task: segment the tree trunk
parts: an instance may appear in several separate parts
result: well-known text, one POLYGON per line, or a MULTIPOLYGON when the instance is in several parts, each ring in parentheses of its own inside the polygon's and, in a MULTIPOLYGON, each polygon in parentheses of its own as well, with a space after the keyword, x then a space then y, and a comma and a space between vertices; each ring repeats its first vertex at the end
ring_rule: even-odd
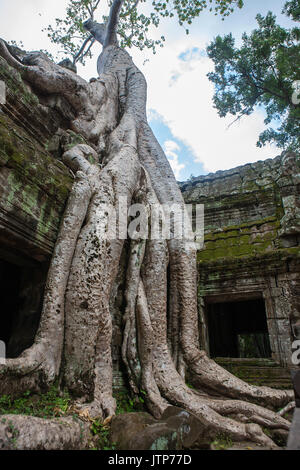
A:
MULTIPOLYGON (((44 94, 59 93, 69 101, 77 115, 70 128, 83 136, 88 144, 75 146, 64 153, 63 159, 76 176, 62 222, 48 275, 41 322, 33 346, 16 359, 10 359, 1 367, 0 393, 21 392, 28 389, 38 391, 48 387, 59 376, 63 385, 81 400, 81 407, 88 410, 91 417, 109 418, 115 413, 116 405, 112 395, 112 367, 111 348, 112 326, 109 302, 124 246, 124 236, 103 236, 111 223, 111 214, 103 210, 104 205, 115 208, 117 217, 121 215, 120 200, 126 201, 126 210, 133 203, 142 203, 147 209, 149 225, 151 209, 159 204, 184 206, 183 199, 167 159, 148 125, 146 115, 146 81, 127 52, 117 46, 112 29, 112 39, 106 43, 98 61, 99 78, 89 84, 72 72, 55 65, 42 53, 32 53, 27 59, 27 65, 23 65, 10 55, 3 42, 0 43, 0 54, 14 67, 19 70, 23 78, 44 94)), ((252 386, 242 381, 220 367, 199 348, 198 335, 196 251, 189 238, 164 240, 140 239, 130 240, 126 280, 123 346, 122 355, 133 394, 144 390, 148 409, 158 418, 170 403, 179 406, 197 415, 212 436, 224 431, 234 440, 249 440, 266 445, 276 446, 261 428, 287 432, 290 423, 266 407, 275 409, 283 406, 293 399, 292 392, 252 386), (192 390, 184 383, 185 368, 191 373, 199 390, 192 390)), ((97 39, 96 23, 91 22, 90 30, 97 39)))

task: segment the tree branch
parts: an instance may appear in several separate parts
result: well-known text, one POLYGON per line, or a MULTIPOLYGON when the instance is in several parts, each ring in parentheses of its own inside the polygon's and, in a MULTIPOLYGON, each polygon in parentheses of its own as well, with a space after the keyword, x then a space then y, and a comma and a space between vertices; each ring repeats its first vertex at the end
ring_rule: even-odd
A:
POLYGON ((90 51, 96 39, 94 37, 91 41, 91 42, 88 48, 84 53, 82 56, 83 59, 90 51))
POLYGON ((127 17, 128 15, 132 15, 131 14, 137 6, 140 0, 136 0, 133 6, 131 6, 133 7, 121 16, 123 17, 127 17))
POLYGON ((90 14, 92 20, 94 17, 94 13, 97 9, 100 2, 100 0, 97 0, 97 1, 94 7, 90 7, 92 8, 87 7, 90 14))
POLYGON ((11 54, 7 47, 7 44, 1 38, 0 40, 0 56, 4 58, 10 66, 14 67, 14 68, 20 72, 27 68, 27 67, 14 57, 11 54))
POLYGON ((105 40, 103 46, 104 48, 107 47, 112 44, 116 41, 116 31, 119 18, 119 14, 123 3, 123 0, 114 0, 114 1, 111 7, 108 21, 105 40))
POLYGON ((91 19, 89 19, 83 23, 84 28, 91 33, 91 34, 100 44, 104 45, 104 43, 106 36, 106 25, 102 23, 101 24, 96 22, 91 19))
MULTIPOLYGON (((232 60, 228 59, 227 59, 231 66, 232 66, 233 70, 237 69, 238 73, 240 73, 243 78, 247 81, 249 85, 254 87, 255 89, 259 89, 276 97, 282 100, 287 101, 286 97, 279 94, 272 90, 271 90, 265 86, 263 79, 261 79, 254 75, 254 73, 252 70, 252 76, 250 72, 243 67, 238 64, 236 65, 232 60), (259 84, 260 81, 263 84, 259 84)), ((288 100, 288 104, 290 104, 289 102, 288 100)))
POLYGON ((98 6, 100 2, 100 0, 97 0, 95 7, 93 9, 93 14, 95 12, 98 7, 98 6))
POLYGON ((88 4, 87 6, 86 4, 86 7, 88 11, 88 13, 89 13, 92 18, 93 16, 93 11, 88 4))
MULTIPOLYGON (((76 55, 74 57, 73 62, 74 64, 78 61, 89 41, 93 41, 91 42, 93 43, 94 38, 92 34, 83 42, 83 43, 80 49, 76 55)), ((89 50, 90 50, 91 45, 90 43, 89 50)))

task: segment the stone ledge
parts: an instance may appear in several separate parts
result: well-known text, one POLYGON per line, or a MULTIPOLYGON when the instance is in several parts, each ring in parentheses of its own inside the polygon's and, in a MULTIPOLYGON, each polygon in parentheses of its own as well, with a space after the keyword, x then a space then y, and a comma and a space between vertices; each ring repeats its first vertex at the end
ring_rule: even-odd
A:
POLYGON ((238 377, 253 385, 266 386, 281 389, 291 389, 292 385, 289 370, 282 367, 277 363, 271 359, 265 358, 213 358, 217 363, 238 377))

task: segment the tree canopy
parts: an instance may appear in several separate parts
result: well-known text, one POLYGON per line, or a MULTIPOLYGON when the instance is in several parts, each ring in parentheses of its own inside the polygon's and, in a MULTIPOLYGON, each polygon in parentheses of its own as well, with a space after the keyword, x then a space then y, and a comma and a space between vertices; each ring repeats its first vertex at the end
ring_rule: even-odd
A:
MULTIPOLYGON (((140 49, 149 48, 155 53, 157 47, 163 47, 165 36, 155 39, 149 37, 151 26, 158 27, 162 18, 172 18, 185 28, 185 33, 189 33, 188 27, 199 14, 206 8, 224 18, 234 11, 235 7, 242 8, 244 0, 165 0, 161 1, 153 0, 149 9, 149 3, 144 0, 124 0, 120 13, 117 33, 121 47, 136 47, 140 49)), ((112 0, 107 0, 105 6, 98 0, 70 0, 67 7, 65 18, 56 18, 55 25, 49 25, 46 29, 48 36, 52 42, 61 46, 65 54, 72 57, 74 63, 79 62, 84 63, 86 58, 91 57, 91 49, 94 42, 93 36, 88 34, 83 25, 88 18, 96 19, 106 25, 109 16, 102 15, 101 10, 112 5, 112 0)))
MULTIPOLYGON (((244 33, 242 37, 242 43, 240 47, 236 47, 233 35, 229 34, 223 37, 217 36, 207 49, 208 56, 213 60, 215 70, 207 75, 215 86, 214 104, 220 116, 224 117, 229 114, 237 116, 237 120, 246 115, 250 115, 258 106, 262 106, 266 112, 265 125, 270 125, 264 132, 260 134, 257 146, 261 147, 268 142, 274 142, 279 148, 299 150, 300 122, 300 108, 297 92, 300 76, 300 29, 296 26, 289 29, 281 27, 276 21, 276 16, 270 12, 265 17, 259 14, 255 17, 259 26, 249 35, 244 33)), ((300 21, 300 9, 299 0, 287 1, 282 12, 295 21, 300 21)))

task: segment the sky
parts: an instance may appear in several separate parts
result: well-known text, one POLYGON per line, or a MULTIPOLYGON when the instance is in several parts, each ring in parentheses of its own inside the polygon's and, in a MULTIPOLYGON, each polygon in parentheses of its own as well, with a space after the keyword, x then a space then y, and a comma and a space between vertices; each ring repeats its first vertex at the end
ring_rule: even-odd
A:
MULTIPOLYGON (((278 21, 282 26, 291 26, 290 20, 280 14, 285 0, 245 0, 244 9, 238 9, 224 21, 207 11, 203 11, 190 28, 190 34, 186 35, 184 29, 169 19, 162 22, 159 29, 153 31, 154 36, 159 37, 163 34, 166 38, 165 46, 154 55, 149 51, 129 50, 135 62, 145 75, 148 85, 148 95, 147 110, 149 122, 169 161, 178 181, 187 180, 191 175, 197 176, 273 157, 279 154, 281 150, 269 144, 261 149, 256 146, 259 134, 265 129, 263 109, 256 109, 255 112, 230 126, 235 117, 220 118, 213 104, 214 85, 207 79, 207 73, 213 70, 213 63, 207 56, 205 50, 214 37, 232 32, 239 45, 243 32, 249 33, 256 28, 256 13, 266 14, 270 10, 277 15, 278 21)), ((58 52, 42 30, 49 24, 54 24, 55 17, 63 17, 68 0, 0 0, 0 36, 7 41, 22 41, 26 50, 46 49, 53 53, 58 52)), ((84 66, 78 66, 78 72, 85 80, 97 76, 96 61, 102 47, 98 44, 94 50, 94 58, 84 66)))

